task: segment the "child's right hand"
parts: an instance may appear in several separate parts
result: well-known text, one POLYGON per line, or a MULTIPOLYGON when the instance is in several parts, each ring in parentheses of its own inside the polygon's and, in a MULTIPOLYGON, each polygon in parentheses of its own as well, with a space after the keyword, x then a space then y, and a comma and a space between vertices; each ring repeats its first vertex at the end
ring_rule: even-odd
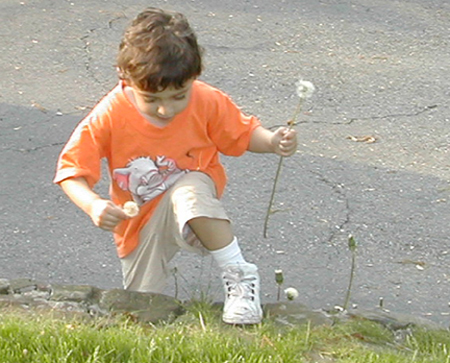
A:
POLYGON ((129 218, 125 213, 122 208, 113 203, 112 201, 103 199, 97 199, 92 202, 89 214, 94 224, 104 230, 110 231, 114 231, 115 227, 121 222, 129 218))

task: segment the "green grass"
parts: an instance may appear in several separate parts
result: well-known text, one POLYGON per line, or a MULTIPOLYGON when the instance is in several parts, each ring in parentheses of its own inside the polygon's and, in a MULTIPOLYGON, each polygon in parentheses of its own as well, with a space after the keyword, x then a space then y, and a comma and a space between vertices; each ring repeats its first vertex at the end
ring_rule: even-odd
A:
POLYGON ((268 320, 257 326, 245 327, 234 327, 223 324, 220 318, 220 311, 207 303, 196 303, 188 308, 188 313, 172 323, 155 326, 135 323, 125 316, 90 321, 70 320, 30 313, 7 311, 0 312, 0 363, 14 363, 29 362, 37 363, 78 362, 202 362, 290 362, 355 362, 362 363, 377 362, 396 363, 417 362, 450 363, 450 333, 446 331, 428 331, 413 329, 404 333, 401 339, 395 337, 393 332, 376 323, 363 320, 355 320, 331 326, 287 328, 268 320))

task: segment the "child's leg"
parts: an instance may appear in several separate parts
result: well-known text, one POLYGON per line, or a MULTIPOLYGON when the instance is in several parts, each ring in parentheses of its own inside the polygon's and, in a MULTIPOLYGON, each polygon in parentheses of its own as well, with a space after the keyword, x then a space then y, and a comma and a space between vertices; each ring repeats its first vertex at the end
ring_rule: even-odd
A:
POLYGON ((247 263, 243 257, 236 238, 233 235, 229 221, 224 220, 212 219, 204 217, 191 219, 188 223, 190 227, 202 243, 209 251, 223 272, 222 277, 224 287, 226 295, 223 314, 223 320, 228 323, 233 324, 251 324, 260 323, 262 316, 262 312, 260 304, 259 288, 259 277, 256 265, 247 263))
POLYGON ((237 240, 234 235, 231 224, 221 203, 216 196, 215 186, 210 177, 203 173, 197 172, 192 172, 185 177, 184 181, 174 186, 174 190, 172 194, 172 201, 174 204, 174 210, 178 218, 179 225, 184 234, 194 234, 195 238, 213 257, 218 264, 222 269, 228 264, 245 262, 238 244, 237 240))
POLYGON ((217 250, 223 248, 232 242, 234 235, 229 221, 221 219, 214 219, 206 217, 198 217, 190 220, 188 222, 189 225, 194 232, 198 238, 207 249, 211 251, 217 250))
POLYGON ((162 293, 166 285, 166 281, 168 276, 168 264, 179 249, 179 246, 169 240, 160 237, 158 226, 165 225, 158 223, 161 219, 161 215, 159 213, 144 227, 140 234, 141 236, 139 245, 131 254, 121 259, 124 288, 131 291, 162 293))
MULTIPOLYGON (((228 323, 235 324, 254 324, 261 322, 262 314, 259 292, 260 284, 256 265, 248 263, 244 260, 236 238, 233 233, 229 219, 211 217, 206 207, 213 201, 217 201, 216 208, 223 211, 222 206, 215 196, 215 190, 211 181, 207 176, 204 184, 209 184, 209 188, 187 188, 185 196, 188 200, 195 200, 194 204, 197 215, 186 220, 187 225, 201 243, 209 252, 222 270, 222 279, 226 295, 223 314, 223 320, 228 323)), ((189 204, 182 200, 183 205, 189 204)), ((199 178, 206 178, 200 174, 199 178)))
POLYGON ((204 217, 191 219, 188 223, 191 228, 198 238, 213 257, 222 270, 229 264, 246 263, 240 249, 237 239, 233 234, 230 222, 227 220, 212 219, 204 217))
POLYGON ((136 251, 122 260, 124 274, 125 287, 133 290, 159 292, 164 286, 167 273, 167 264, 179 248, 201 253, 210 252, 223 272, 222 278, 227 295, 224 310, 224 321, 234 324, 247 324, 260 322, 262 314, 259 299, 259 278, 256 266, 245 262, 233 233, 229 219, 221 203, 217 198, 214 182, 206 174, 199 172, 191 172, 182 177, 169 189, 160 202, 153 216, 141 233, 140 244, 136 251))
POLYGON ((205 255, 207 251, 189 227, 187 223, 190 218, 196 217, 198 213, 210 215, 229 225, 228 218, 219 201, 208 197, 207 202, 203 202, 201 207, 197 207, 198 201, 197 194, 215 194, 214 185, 208 176, 202 173, 189 173, 181 178, 165 193, 149 221, 140 232, 140 239, 138 247, 129 255, 121 259, 124 288, 131 291, 150 292, 161 293, 164 289, 169 272, 168 267, 169 262, 180 248, 205 255))

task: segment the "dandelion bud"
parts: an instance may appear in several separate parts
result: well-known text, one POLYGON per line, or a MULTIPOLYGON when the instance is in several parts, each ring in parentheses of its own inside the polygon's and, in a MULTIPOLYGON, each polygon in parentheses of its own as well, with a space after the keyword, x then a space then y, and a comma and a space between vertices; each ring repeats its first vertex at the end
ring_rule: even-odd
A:
POLYGON ((284 284, 283 283, 284 279, 282 270, 280 269, 276 270, 275 271, 275 280, 278 285, 284 284))
POLYGON ((311 97, 315 90, 314 86, 311 82, 307 81, 299 80, 296 84, 296 91, 298 96, 302 99, 306 99, 311 97))
POLYGON ((126 215, 131 218, 132 218, 138 215, 139 213, 139 206, 133 201, 127 201, 123 206, 123 210, 126 215))
POLYGON ((290 287, 286 289, 285 288, 284 292, 287 299, 291 301, 295 300, 299 295, 298 290, 292 287, 290 287))
POLYGON ((357 245, 355 240, 353 236, 351 234, 348 239, 348 247, 351 252, 354 252, 356 249, 357 245))

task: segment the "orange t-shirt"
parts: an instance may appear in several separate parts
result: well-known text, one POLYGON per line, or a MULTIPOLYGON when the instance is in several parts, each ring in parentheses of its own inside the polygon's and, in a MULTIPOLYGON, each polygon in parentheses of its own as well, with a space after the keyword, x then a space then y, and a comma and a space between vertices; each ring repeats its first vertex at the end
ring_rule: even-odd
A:
POLYGON ((209 175, 215 183, 218 195, 221 196, 226 184, 226 176, 225 171, 219 159, 219 153, 231 156, 239 156, 247 150, 252 133, 260 124, 258 118, 244 115, 225 93, 207 84, 197 80, 192 85, 191 97, 188 106, 166 126, 162 128, 155 126, 143 117, 125 95, 122 81, 102 99, 91 112, 75 129, 59 158, 54 182, 59 183, 68 178, 84 177, 92 188, 101 178, 101 160, 106 157, 111 178, 110 197, 115 204, 122 206, 126 201, 135 200, 141 207, 139 215, 118 225, 114 233, 115 240, 119 257, 124 257, 133 251, 139 242, 139 232, 151 216, 163 194, 180 176, 190 171, 201 171, 209 175))

